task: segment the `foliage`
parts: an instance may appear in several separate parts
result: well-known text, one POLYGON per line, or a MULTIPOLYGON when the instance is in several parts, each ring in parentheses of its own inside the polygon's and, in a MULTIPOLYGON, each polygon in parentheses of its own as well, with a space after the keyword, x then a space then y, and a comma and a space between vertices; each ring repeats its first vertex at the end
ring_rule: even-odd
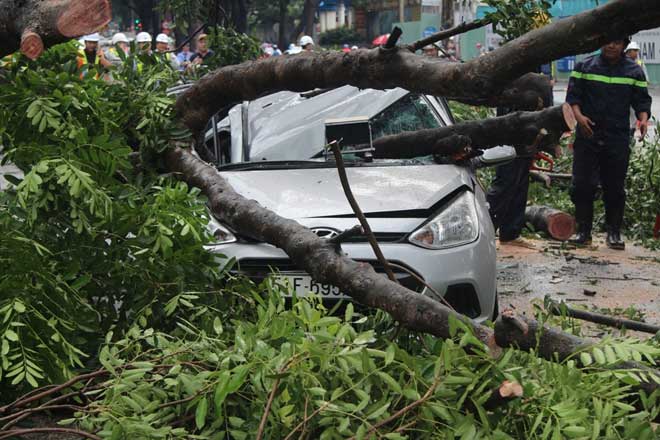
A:
POLYGON ((637 396, 631 387, 640 381, 639 373, 612 368, 620 359, 637 359, 651 364, 660 354, 658 342, 627 339, 606 341, 561 364, 549 362, 530 354, 508 348, 500 359, 493 359, 479 342, 457 322, 453 322, 453 339, 443 341, 429 336, 397 331, 385 314, 363 315, 348 303, 341 314, 328 312, 316 299, 295 300, 288 307, 282 297, 287 288, 267 280, 258 288, 242 280, 245 295, 232 305, 212 310, 188 308, 189 318, 178 318, 177 330, 165 334, 143 324, 132 327, 121 340, 106 343, 98 357, 106 372, 99 384, 87 384, 89 403, 64 422, 106 438, 255 438, 265 413, 266 421, 263 438, 370 438, 369 431, 378 432, 379 438, 395 439, 456 438, 532 439, 549 438, 656 438, 651 421, 659 412, 657 396, 642 396, 644 410, 637 410, 630 404, 637 396), (504 380, 519 382, 524 387, 524 398, 487 410, 483 403, 504 380), (579 367, 578 358, 588 366, 579 367))
POLYGON ((485 119, 489 117, 493 117, 495 114, 494 110, 491 108, 480 106, 474 106, 454 101, 448 101, 450 109, 454 117, 456 123, 458 123, 476 120, 485 119))
POLYGON ((0 194, 0 261, 3 268, 0 279, 0 381, 2 401, 26 388, 71 377, 72 371, 86 365, 106 332, 113 328, 119 335, 137 319, 159 323, 162 330, 166 329, 164 305, 171 297, 190 291, 215 290, 220 276, 215 259, 202 248, 210 239, 206 231, 207 211, 197 190, 170 178, 162 178, 147 169, 158 162, 153 159, 179 131, 172 123, 172 100, 163 91, 179 77, 156 57, 127 58, 125 68, 112 71, 113 83, 94 79, 94 71, 82 77, 75 63, 75 43, 52 48, 36 63, 23 58, 11 66, 0 85, 0 133, 3 155, 21 169, 25 177, 14 181, 15 188, 0 194), (139 61, 145 66, 141 75, 133 67, 139 61), (145 168, 133 166, 140 161, 145 168))
POLYGON ((208 63, 209 69, 212 70, 219 67, 230 65, 238 64, 248 60, 257 59, 261 54, 260 44, 258 40, 245 34, 241 34, 230 28, 216 27, 210 30, 208 43, 215 53, 208 63))
POLYGON ((549 10, 556 0, 485 0, 486 4, 496 9, 494 12, 487 12, 484 18, 492 22, 496 33, 503 37, 505 41, 509 41, 519 37, 532 30, 543 26, 549 23, 550 19, 549 10))
POLYGON ((350 44, 348 45, 358 44, 364 41, 364 38, 354 29, 346 27, 340 27, 321 33, 319 37, 319 44, 326 46, 341 46, 344 44, 350 44))

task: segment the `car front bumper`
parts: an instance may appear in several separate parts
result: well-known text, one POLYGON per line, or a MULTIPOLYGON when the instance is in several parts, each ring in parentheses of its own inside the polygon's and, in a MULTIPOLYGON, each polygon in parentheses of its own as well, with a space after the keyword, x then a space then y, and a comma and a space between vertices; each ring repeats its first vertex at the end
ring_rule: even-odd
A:
MULTIPOLYGON (((469 244, 446 249, 434 250, 425 249, 408 243, 380 243, 381 249, 386 259, 394 263, 402 265, 415 272, 436 292, 444 297, 458 311, 478 321, 483 321, 492 317, 496 300, 496 264, 495 245, 492 232, 487 230, 481 233, 476 241, 469 244)), ((239 271, 253 278, 261 278, 273 268, 282 271, 302 271, 293 265, 284 251, 266 243, 246 243, 238 242, 210 247, 213 252, 235 258, 239 271)), ((370 245, 366 242, 342 244, 342 249, 350 258, 371 263, 377 271, 381 271, 370 245)), ((400 271, 395 271, 406 287, 413 288, 431 297, 437 296, 430 289, 412 280, 400 271)))

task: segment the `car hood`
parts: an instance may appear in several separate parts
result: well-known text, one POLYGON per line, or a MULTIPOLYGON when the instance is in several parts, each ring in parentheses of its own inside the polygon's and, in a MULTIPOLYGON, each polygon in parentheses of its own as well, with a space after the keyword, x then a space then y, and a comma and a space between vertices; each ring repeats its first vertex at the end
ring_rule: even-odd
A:
MULTIPOLYGON (((420 217, 419 210, 428 210, 459 187, 467 185, 472 189, 474 184, 470 171, 453 165, 422 165, 416 166, 350 167, 346 169, 352 191, 364 214, 391 213, 393 217, 420 217)), ((352 215, 352 210, 343 191, 336 168, 236 171, 220 172, 235 190, 245 197, 255 200, 265 207, 286 218, 298 219, 320 217, 330 217, 352 215)))

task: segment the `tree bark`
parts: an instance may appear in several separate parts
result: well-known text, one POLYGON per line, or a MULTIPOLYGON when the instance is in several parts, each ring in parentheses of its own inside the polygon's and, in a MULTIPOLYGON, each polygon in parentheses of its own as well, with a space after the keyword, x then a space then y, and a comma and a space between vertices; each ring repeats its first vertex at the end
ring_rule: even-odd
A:
POLYGON ((302 15, 300 22, 294 29, 291 33, 290 37, 290 41, 297 41, 299 37, 303 32, 308 35, 313 36, 314 28, 314 20, 317 8, 318 8, 319 0, 305 0, 302 15))
POLYGON ((111 7, 107 0, 0 0, 0 57, 13 53, 20 49, 27 56, 32 59, 37 59, 46 48, 92 32, 100 28, 109 22, 111 18, 111 7))
POLYGON ((575 232, 576 226, 575 218, 569 214, 550 207, 533 205, 526 208, 525 213, 525 221, 533 226, 536 231, 542 231, 547 233, 553 238, 557 240, 564 241, 568 240, 575 232))
POLYGON ((385 89, 400 86, 411 91, 440 96, 472 103, 493 106, 499 105, 527 110, 537 109, 544 98, 543 92, 547 87, 547 77, 529 73, 544 63, 569 55, 588 52, 621 35, 628 35, 660 25, 660 0, 614 0, 602 6, 553 23, 524 35, 485 55, 465 63, 454 63, 419 56, 411 53, 405 48, 386 50, 379 48, 368 50, 364 49, 345 53, 330 51, 269 58, 221 68, 201 80, 179 98, 176 105, 178 116, 194 131, 202 130, 211 115, 221 108, 232 103, 253 99, 263 94, 282 90, 303 91, 318 88, 338 87, 349 84, 357 87, 385 89))
POLYGON ((548 133, 541 141, 540 148, 557 144, 562 133, 575 129, 576 120, 568 103, 537 112, 516 112, 499 117, 467 122, 444 127, 402 133, 376 139, 373 143, 375 158, 410 158, 428 155, 454 156, 469 153, 464 146, 466 142, 444 142, 457 136, 465 137, 471 148, 485 149, 503 145, 510 145, 520 148, 524 148, 534 143, 540 130, 545 129, 548 133))

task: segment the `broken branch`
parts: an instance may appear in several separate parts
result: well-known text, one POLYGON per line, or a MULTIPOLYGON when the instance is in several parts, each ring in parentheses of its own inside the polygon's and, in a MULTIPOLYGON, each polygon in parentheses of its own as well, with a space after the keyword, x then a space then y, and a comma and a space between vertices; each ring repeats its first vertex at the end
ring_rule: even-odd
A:
POLYGON ((565 304, 554 301, 550 301, 548 307, 549 311, 555 315, 560 316, 566 316, 594 323, 608 326, 620 329, 624 329, 638 331, 653 334, 660 332, 660 326, 618 317, 606 315, 594 312, 571 308, 565 304))

